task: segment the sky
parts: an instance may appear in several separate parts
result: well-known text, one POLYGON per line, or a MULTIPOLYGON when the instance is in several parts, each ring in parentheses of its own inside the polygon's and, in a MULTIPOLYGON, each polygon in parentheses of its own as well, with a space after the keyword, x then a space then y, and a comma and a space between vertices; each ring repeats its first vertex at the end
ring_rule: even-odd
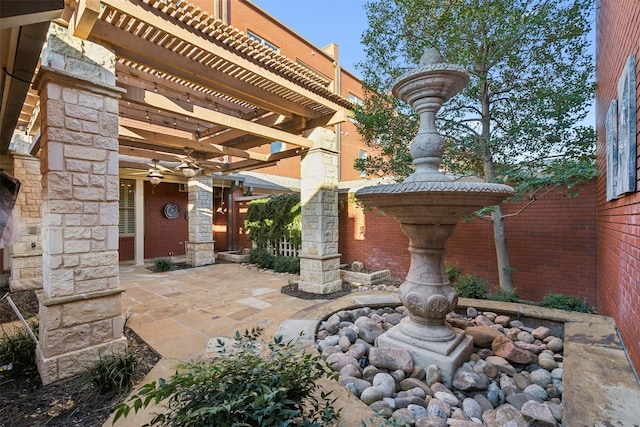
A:
POLYGON ((251 0, 258 6, 315 45, 321 48, 333 42, 338 45, 339 62, 341 66, 361 78, 361 74, 357 69, 355 64, 364 60, 364 48, 360 43, 361 35, 368 27, 365 12, 363 7, 367 0, 251 0))

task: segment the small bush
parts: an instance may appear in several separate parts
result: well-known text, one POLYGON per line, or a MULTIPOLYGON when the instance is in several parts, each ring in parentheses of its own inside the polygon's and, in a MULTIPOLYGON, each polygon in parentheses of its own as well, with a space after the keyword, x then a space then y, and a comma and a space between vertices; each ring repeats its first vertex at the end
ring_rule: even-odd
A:
POLYGON ((169 258, 157 258, 155 259, 154 260, 153 267, 153 271, 158 272, 162 272, 171 271, 175 269, 175 265, 173 261, 169 258))
POLYGON ((450 284, 460 297, 480 299, 486 299, 489 292, 489 285, 486 280, 470 275, 463 275, 458 278, 456 282, 450 284))
POLYGON ((560 309, 570 311, 589 313, 591 310, 585 301, 581 301, 578 297, 565 295, 557 293, 549 293, 544 296, 542 301, 537 304, 541 307, 560 309))
POLYGON ((275 258, 274 266, 273 268, 275 272, 296 274, 300 273, 300 259, 297 257, 289 257, 281 256, 275 258))
MULTIPOLYGON (((36 351, 36 344, 35 342, 24 327, 16 327, 13 331, 7 332, 2 327, 2 335, 0 338, 0 367, 7 367, 7 373, 12 376, 29 375, 36 373, 37 369, 35 361, 36 351)), ((38 334, 38 325, 37 321, 30 321, 28 324, 36 337, 38 334)))
POLYGON ((100 358, 86 367, 80 377, 81 384, 92 384, 97 394, 103 394, 114 391, 119 392, 128 391, 132 384, 132 379, 135 373, 137 366, 142 362, 134 353, 126 353, 122 354, 113 354, 106 356, 100 356, 100 358))
POLYGON ((447 275, 449 282, 453 284, 454 283, 458 281, 463 275, 463 269, 460 267, 456 265, 448 265, 445 267, 445 271, 447 275))
POLYGON ((489 294, 488 299, 491 300, 505 302, 520 302, 521 298, 515 289, 510 291, 499 289, 494 291, 489 294))
POLYGON ((156 414, 148 425, 172 426, 328 426, 336 423, 341 413, 333 408, 336 399, 332 399, 314 382, 326 376, 336 377, 320 356, 294 352, 294 342, 283 343, 281 337, 276 337, 261 355, 262 342, 256 341, 263 331, 255 329, 242 335, 237 331, 233 348, 228 350, 222 341, 218 341, 218 356, 210 360, 200 360, 182 365, 170 379, 147 384, 127 402, 116 405, 114 423, 122 416, 126 417, 132 408, 136 412, 150 404, 164 402, 165 412, 156 414))
POLYGON ((263 268, 272 269, 274 268, 275 258, 267 249, 263 248, 253 248, 250 252, 250 263, 255 264, 263 268))

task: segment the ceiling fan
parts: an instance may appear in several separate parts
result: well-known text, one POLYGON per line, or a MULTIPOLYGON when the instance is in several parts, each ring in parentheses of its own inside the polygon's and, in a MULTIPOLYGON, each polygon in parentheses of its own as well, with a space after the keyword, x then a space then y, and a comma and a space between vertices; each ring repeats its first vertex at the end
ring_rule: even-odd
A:
POLYGON ((155 186, 159 184, 164 177, 164 175, 163 175, 158 167, 158 162, 157 158, 152 160, 153 164, 153 167, 149 169, 148 174, 146 175, 149 179, 150 183, 155 186))
POLYGON ((199 173, 201 169, 197 164, 195 160, 192 156, 193 148, 189 147, 184 147, 184 151, 187 153, 187 157, 182 157, 180 165, 177 166, 176 169, 182 172, 185 177, 190 178, 194 176, 199 173))

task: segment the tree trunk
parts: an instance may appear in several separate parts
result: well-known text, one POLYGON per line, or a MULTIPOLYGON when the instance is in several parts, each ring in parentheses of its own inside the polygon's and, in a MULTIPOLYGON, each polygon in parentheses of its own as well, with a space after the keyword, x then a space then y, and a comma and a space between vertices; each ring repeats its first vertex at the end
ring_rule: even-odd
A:
MULTIPOLYGON (((506 291, 513 291, 512 272, 506 242, 504 224, 501 207, 502 206, 496 205, 492 213, 492 219, 494 231, 494 240, 496 251, 499 282, 500 289, 506 291)), ((486 73, 482 73, 481 96, 482 116, 481 120, 482 128, 480 137, 483 151, 483 165, 485 181, 491 183, 495 182, 495 172, 493 163, 492 154, 489 142, 491 133, 490 118, 490 99, 486 73)))
POLYGON ((498 204, 492 214, 492 219, 494 231, 494 240, 496 252, 500 289, 509 292, 513 291, 512 274, 505 235, 504 222, 502 214, 501 206, 498 204))

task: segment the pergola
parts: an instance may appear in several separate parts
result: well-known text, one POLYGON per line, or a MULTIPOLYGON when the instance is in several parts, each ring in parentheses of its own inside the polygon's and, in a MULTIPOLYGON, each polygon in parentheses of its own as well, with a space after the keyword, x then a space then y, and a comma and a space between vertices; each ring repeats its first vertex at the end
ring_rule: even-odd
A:
POLYGON ((146 169, 164 162, 163 171, 179 172, 181 166, 204 172, 196 176, 187 172, 190 210, 187 261, 196 266, 214 262, 211 223, 212 173, 226 173, 269 166, 286 157, 301 156, 301 186, 303 233, 300 289, 327 294, 340 288, 337 211, 338 152, 335 134, 325 128, 345 120, 352 105, 323 77, 279 54, 183 0, 65 0, 63 10, 60 0, 42 2, 13 2, 21 11, 5 19, 6 4, 3 0, 2 29, 11 31, 12 37, 3 40, 2 67, 7 69, 2 91, 0 150, 5 155, 13 144, 14 172, 32 172, 25 181, 35 181, 30 197, 41 195, 41 216, 30 230, 41 230, 42 253, 40 303, 40 337, 36 359, 44 384, 71 376, 81 363, 123 349, 121 301, 118 280, 118 189, 121 168, 146 169), (44 27, 55 13, 54 25, 38 63, 36 56, 44 39, 44 27), (266 146, 277 140, 295 148, 272 154, 266 146), (27 26, 27 17, 32 17, 36 28, 27 26), (34 3, 47 10, 38 11, 34 3))
MULTIPOLYGON (((205 173, 218 172, 226 173, 271 165, 284 158, 298 156, 312 145, 304 134, 317 127, 329 126, 345 120, 352 103, 332 91, 326 78, 294 62, 190 4, 179 0, 66 0, 66 6, 61 18, 54 21, 69 27, 69 34, 103 45, 116 54, 116 85, 125 90, 119 102, 119 153, 124 156, 171 162, 181 161, 189 155, 205 173), (280 140, 296 148, 275 153, 255 148, 280 140)), ((30 89, 21 110, 16 127, 35 137, 31 152, 35 154, 38 149, 38 96, 34 89, 30 89)), ((121 161, 121 167, 148 168, 147 161, 135 162, 121 161)), ((5 153, 9 143, 3 139, 2 149, 5 153)))

